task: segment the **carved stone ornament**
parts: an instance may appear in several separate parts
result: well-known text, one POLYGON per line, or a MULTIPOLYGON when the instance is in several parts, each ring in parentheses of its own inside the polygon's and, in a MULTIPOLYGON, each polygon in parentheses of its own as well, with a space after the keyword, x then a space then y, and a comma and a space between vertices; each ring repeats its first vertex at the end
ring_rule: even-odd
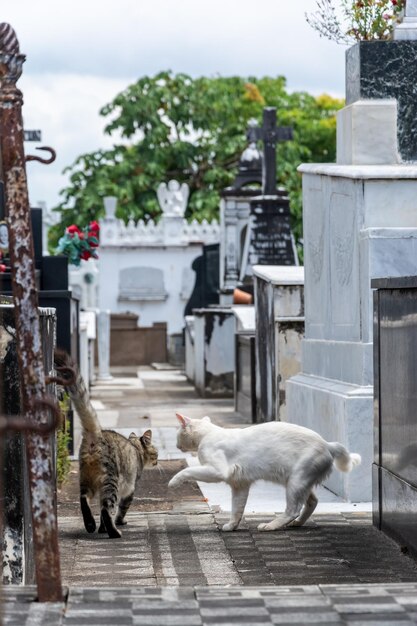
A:
POLYGON ((9 24, 5 23, 0 23, 0 85, 2 89, 8 86, 14 86, 22 73, 22 67, 26 57, 22 54, 20 54, 18 40, 15 32, 9 24))
POLYGON ((189 186, 185 183, 180 184, 177 180, 172 180, 167 183, 162 183, 158 186, 157 195, 158 201, 163 212, 164 216, 184 217, 187 206, 189 194, 189 186))

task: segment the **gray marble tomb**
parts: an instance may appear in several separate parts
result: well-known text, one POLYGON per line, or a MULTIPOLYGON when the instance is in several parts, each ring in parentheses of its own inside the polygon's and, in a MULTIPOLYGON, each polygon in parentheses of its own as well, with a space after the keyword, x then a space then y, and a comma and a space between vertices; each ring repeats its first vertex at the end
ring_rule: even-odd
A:
POLYGON ((417 82, 417 42, 411 41, 361 42, 347 52, 347 105, 338 115, 337 164, 305 164, 298 169, 303 174, 303 202, 305 281, 305 338, 303 342, 302 371, 287 382, 287 416, 289 421, 315 429, 328 441, 340 441, 350 450, 362 455, 362 465, 349 474, 333 472, 325 484, 334 492, 352 501, 370 500, 372 491, 371 467, 373 456, 373 386, 372 279, 417 274, 417 163, 403 163, 417 159, 417 115, 415 91, 417 82))

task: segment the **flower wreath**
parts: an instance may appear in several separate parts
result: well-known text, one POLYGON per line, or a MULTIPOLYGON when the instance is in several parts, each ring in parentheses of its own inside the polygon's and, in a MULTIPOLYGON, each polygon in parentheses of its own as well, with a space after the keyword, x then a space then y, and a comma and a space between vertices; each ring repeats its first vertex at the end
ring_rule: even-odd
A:
POLYGON ((80 229, 77 225, 73 224, 66 228, 65 233, 59 240, 56 250, 56 254, 63 254, 69 257, 69 263, 79 267, 81 260, 87 260, 91 258, 98 258, 97 249, 99 245, 99 233, 100 227, 97 221, 91 221, 87 227, 80 229))

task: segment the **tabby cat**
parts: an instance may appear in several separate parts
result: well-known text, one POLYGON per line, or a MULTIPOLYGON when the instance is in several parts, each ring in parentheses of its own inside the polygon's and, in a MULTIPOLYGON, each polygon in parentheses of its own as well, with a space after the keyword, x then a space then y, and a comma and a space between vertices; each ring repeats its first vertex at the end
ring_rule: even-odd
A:
POLYGON ((55 352, 55 367, 65 380, 69 372, 74 373, 74 382, 66 386, 82 425, 82 439, 79 456, 80 470, 80 503, 85 527, 88 533, 93 533, 96 529, 96 523, 91 510, 89 502, 95 495, 99 493, 101 509, 101 521, 98 533, 107 532, 110 538, 119 538, 122 534, 116 526, 126 525, 125 516, 133 500, 135 488, 144 467, 157 465, 158 451, 152 443, 152 432, 148 429, 140 438, 132 432, 128 439, 120 434, 110 430, 102 430, 95 410, 92 405, 83 379, 76 366, 67 353, 60 351, 55 352))

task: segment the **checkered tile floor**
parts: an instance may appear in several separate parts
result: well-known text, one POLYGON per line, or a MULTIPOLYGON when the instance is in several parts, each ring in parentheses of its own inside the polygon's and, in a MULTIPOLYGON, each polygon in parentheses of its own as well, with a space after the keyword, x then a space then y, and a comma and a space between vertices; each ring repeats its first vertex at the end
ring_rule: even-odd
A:
POLYGON ((125 588, 109 587, 98 589, 72 587, 68 595, 66 606, 58 604, 39 604, 32 601, 35 597, 35 588, 6 589, 4 626, 13 626, 182 626, 269 625, 278 624, 282 626, 316 624, 360 626, 365 625, 404 626, 417 623, 417 583, 400 583, 383 585, 329 585, 258 587, 159 587, 125 588))

